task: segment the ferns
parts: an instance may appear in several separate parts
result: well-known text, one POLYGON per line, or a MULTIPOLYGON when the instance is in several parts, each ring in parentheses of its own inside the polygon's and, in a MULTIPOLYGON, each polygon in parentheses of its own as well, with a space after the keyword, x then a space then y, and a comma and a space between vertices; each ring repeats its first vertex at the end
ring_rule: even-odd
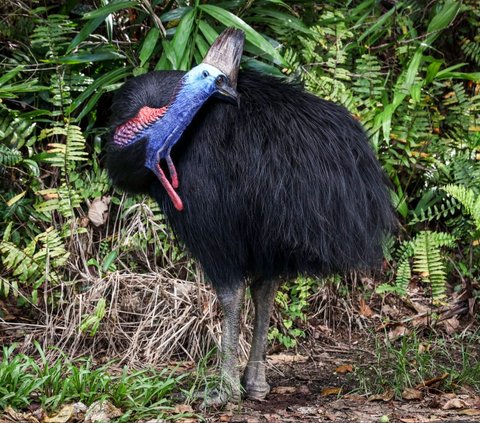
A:
MULTIPOLYGON (((4 235, 3 239, 0 243, 0 252, 2 256, 2 261, 6 269, 12 271, 12 276, 22 284, 33 288, 31 292, 32 301, 35 303, 37 298, 38 289, 44 282, 49 281, 55 283, 59 283, 59 277, 54 269, 65 264, 69 254, 65 249, 62 237, 57 230, 50 228, 33 238, 23 249, 9 241, 11 224, 4 235)), ((8 293, 7 284, 3 284, 3 289, 4 293, 8 293)), ((14 286, 18 286, 17 282, 14 286)))
POLYGON ((56 127, 42 131, 39 140, 49 137, 56 136, 60 136, 64 137, 65 143, 49 143, 48 156, 45 161, 68 172, 75 164, 74 162, 83 161, 87 159, 87 154, 85 150, 85 139, 81 130, 78 126, 67 124, 66 127, 56 127))
POLYGON ((423 231, 417 235, 413 241, 413 245, 414 263, 413 270, 419 273, 422 279, 431 284, 432 296, 433 300, 439 300, 445 296, 445 292, 446 274, 444 261, 441 256, 440 247, 454 247, 455 243, 455 238, 449 234, 437 232, 423 231))
POLYGON ((396 278, 393 286, 385 284, 379 286, 377 292, 394 292, 400 295, 406 295, 408 286, 410 282, 412 273, 411 259, 413 256, 413 269, 421 278, 425 282, 430 284, 432 297, 433 301, 439 301, 445 296, 446 290, 446 270, 445 261, 441 253, 441 248, 444 247, 454 248, 456 239, 448 233, 425 231, 421 231, 411 241, 405 241, 399 249, 398 254, 398 261, 396 278))
POLYGON ((0 144, 0 166, 13 166, 17 164, 22 161, 22 156, 20 152, 16 149, 12 149, 4 145, 0 144))
POLYGON ((470 214, 474 221, 477 231, 480 231, 480 195, 476 194, 472 189, 467 188, 463 186, 455 185, 448 185, 443 188, 446 192, 460 202, 467 212, 470 214))

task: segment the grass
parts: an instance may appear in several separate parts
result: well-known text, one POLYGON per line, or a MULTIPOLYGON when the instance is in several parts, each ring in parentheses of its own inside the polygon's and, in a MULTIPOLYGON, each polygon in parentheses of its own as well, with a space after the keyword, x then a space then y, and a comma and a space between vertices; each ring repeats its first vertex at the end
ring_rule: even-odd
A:
POLYGON ((4 347, 0 364, 0 410, 10 406, 17 409, 24 409, 34 402, 50 413, 57 410, 64 404, 81 401, 88 406, 99 400, 107 400, 124 411, 118 422, 126 422, 140 419, 172 417, 173 403, 171 396, 174 392, 181 390, 181 385, 184 375, 175 375, 172 369, 155 372, 150 370, 128 371, 125 367, 120 371, 114 368, 113 362, 96 368, 91 359, 83 359, 71 360, 64 356, 49 365, 43 352, 37 343, 37 349, 40 355, 40 363, 27 355, 15 353, 15 345, 4 347))
POLYGON ((367 394, 378 394, 390 390, 394 391, 396 398, 401 398, 403 391, 407 388, 422 387, 425 382, 435 378, 443 377, 440 384, 435 386, 444 391, 454 391, 459 387, 468 386, 480 394, 480 331, 468 335, 443 337, 436 334, 429 338, 422 338, 415 331, 399 340, 392 342, 385 333, 383 340, 379 335, 375 339, 375 362, 358 366, 353 376, 360 392, 367 394))

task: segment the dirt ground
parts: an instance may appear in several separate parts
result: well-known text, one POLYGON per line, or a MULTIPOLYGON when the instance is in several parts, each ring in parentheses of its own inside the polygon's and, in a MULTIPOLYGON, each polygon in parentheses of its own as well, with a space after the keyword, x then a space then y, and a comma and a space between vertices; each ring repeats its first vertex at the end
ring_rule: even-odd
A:
POLYGON ((480 397, 471 392, 458 393, 454 394, 440 391, 432 386, 428 389, 416 391, 411 400, 393 400, 393 392, 388 392, 374 396, 369 396, 346 392, 352 392, 353 380, 349 375, 350 370, 362 356, 366 361, 372 359, 372 353, 359 347, 316 346, 313 350, 311 344, 302 350, 309 355, 298 355, 275 354, 269 357, 268 379, 273 389, 264 402, 246 400, 238 406, 232 406, 228 411, 214 412, 205 415, 207 422, 256 423, 317 422, 388 422, 419 423, 444 422, 467 423, 480 422, 480 397))

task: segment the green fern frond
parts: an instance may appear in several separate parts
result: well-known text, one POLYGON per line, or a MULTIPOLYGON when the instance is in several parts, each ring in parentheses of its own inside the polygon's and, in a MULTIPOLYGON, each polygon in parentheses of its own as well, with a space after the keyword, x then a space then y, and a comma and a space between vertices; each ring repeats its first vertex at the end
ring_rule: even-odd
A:
POLYGON ((56 188, 41 190, 36 193, 46 199, 35 205, 35 210, 46 215, 46 217, 50 217, 50 213, 57 212, 61 215, 66 218, 74 217, 75 213, 74 212, 76 208, 80 207, 81 202, 81 198, 80 194, 66 183, 56 188))
POLYGON ((16 149, 10 148, 2 144, 0 144, 0 166, 13 166, 17 164, 22 161, 22 156, 21 152, 16 149))
POLYGON ((413 270, 419 273, 422 279, 431 284, 432 296, 433 300, 437 301, 445 296, 446 288, 446 275, 445 264, 440 251, 440 247, 453 247, 455 244, 455 238, 449 234, 440 232, 422 231, 417 235, 413 241, 414 257, 414 263, 413 270))
POLYGON ((6 269, 11 272, 13 277, 23 283, 35 287, 39 287, 47 277, 52 281, 58 282, 59 278, 55 271, 55 268, 64 265, 70 254, 66 251, 62 237, 57 230, 50 228, 44 232, 36 236, 26 247, 22 248, 5 239, 0 242, 0 250, 2 261, 6 269), (39 269, 50 269, 49 274, 39 269))
POLYGON ((30 146, 36 141, 35 133, 36 123, 29 119, 23 118, 7 110, 0 111, 0 143, 12 149, 16 149, 18 150, 25 145, 30 146))
POLYGON ((86 141, 81 130, 81 128, 75 125, 67 124, 67 127, 56 127, 42 131, 39 139, 43 139, 48 137, 57 136, 65 137, 65 143, 50 143, 48 152, 51 155, 45 160, 54 166, 66 169, 75 162, 87 160, 87 152, 85 151, 86 141))
POLYGON ((471 215, 474 220, 477 230, 480 230, 480 195, 476 195, 473 189, 458 185, 448 185, 443 188, 449 195, 453 197, 460 202, 467 212, 471 215))
POLYGON ((406 295, 407 293, 408 286, 410 282, 411 278, 411 269, 409 259, 407 256, 404 260, 398 263, 396 276, 395 280, 395 284, 396 290, 399 295, 406 295))

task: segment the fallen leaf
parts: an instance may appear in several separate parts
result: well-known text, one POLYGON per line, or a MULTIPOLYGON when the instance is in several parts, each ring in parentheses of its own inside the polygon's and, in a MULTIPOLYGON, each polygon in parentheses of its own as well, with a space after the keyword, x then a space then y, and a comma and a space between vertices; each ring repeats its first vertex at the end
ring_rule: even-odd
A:
POLYGON ((4 411, 7 415, 6 422, 10 422, 31 423, 39 423, 39 420, 30 413, 24 413, 18 412, 12 408, 13 407, 7 406, 4 411))
POLYGON ((412 388, 405 388, 403 392, 402 393, 402 398, 405 400, 419 400, 423 399, 423 393, 419 390, 412 388))
POLYGON ((398 325, 392 330, 388 332, 388 336, 389 340, 393 341, 401 337, 409 334, 410 332, 406 327, 402 325, 398 325))
POLYGON ((342 365, 338 366, 335 370, 336 373, 344 374, 345 373, 353 372, 353 366, 349 364, 347 365, 342 365))
POLYGON ((360 298, 359 303, 359 311, 360 315, 361 315, 368 318, 369 316, 370 318, 373 314, 373 312, 371 309, 366 303, 364 299, 365 298, 360 298))
POLYGON ((322 389, 321 394, 321 396, 327 396, 336 395, 340 395, 342 391, 342 388, 336 387, 329 387, 331 388, 326 388, 322 389))
POLYGON ((177 414, 184 413, 194 413, 193 407, 187 404, 178 404, 174 409, 175 413, 179 413, 177 414))
POLYGON ((280 363, 289 363, 302 362, 306 362, 308 361, 308 357, 297 354, 295 355, 281 354, 276 354, 268 357, 268 362, 273 364, 280 363))
POLYGON ((296 408, 296 412, 297 412, 303 415, 313 415, 317 414, 317 410, 318 411, 316 407, 308 406, 301 406, 296 408))
POLYGON ((415 389, 419 389, 423 387, 427 387, 432 385, 445 379, 449 376, 449 373, 445 373, 437 377, 424 381, 420 384, 416 385, 415 389))
POLYGON ((61 410, 54 416, 50 417, 45 417, 43 421, 46 423, 66 423, 74 414, 74 406, 73 404, 70 404, 63 406, 61 410))
POLYGON ((447 334, 452 334, 456 332, 460 325, 460 323, 458 319, 455 316, 451 318, 443 321, 442 323, 446 330, 447 334))
POLYGON ((392 400, 394 397, 394 391, 389 389, 390 390, 387 390, 381 394, 371 395, 373 396, 368 397, 368 401, 383 401, 387 402, 392 400))
POLYGON ((105 223, 108 216, 108 208, 110 201, 111 197, 105 196, 100 198, 96 198, 91 204, 88 211, 88 217, 92 224, 98 227, 105 223))
POLYGON ((271 393, 282 395, 288 394, 292 394, 296 392, 297 390, 297 388, 293 386, 279 386, 272 388, 271 393))
POLYGON ((465 401, 459 398, 453 398, 449 400, 442 406, 442 409, 446 410, 453 409, 459 409, 466 408, 468 405, 465 401))
POLYGON ((462 415, 466 415, 473 416, 480 415, 480 409, 465 409, 458 411, 458 414, 462 415))
POLYGON ((101 421, 102 423, 109 422, 114 418, 122 416, 123 412, 108 401, 96 401, 90 406, 86 412, 84 423, 93 423, 97 421, 101 421))

